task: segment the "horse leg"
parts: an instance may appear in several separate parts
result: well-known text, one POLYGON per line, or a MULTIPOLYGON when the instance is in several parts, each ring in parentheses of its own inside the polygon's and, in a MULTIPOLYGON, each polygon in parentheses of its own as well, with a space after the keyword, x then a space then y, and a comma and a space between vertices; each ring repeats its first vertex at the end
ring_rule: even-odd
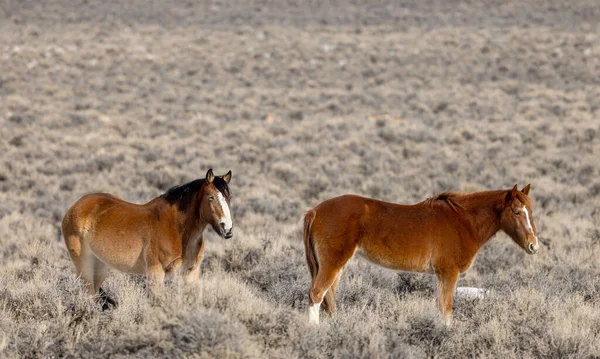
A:
POLYGON ((326 301, 325 299, 324 304, 327 303, 327 308, 324 307, 324 311, 325 309, 329 314, 333 315, 333 314, 337 313, 337 308, 335 300, 335 293, 340 280, 342 274, 342 270, 340 270, 336 276, 333 283, 330 288, 325 295, 326 301))
POLYGON ((198 252, 195 259, 192 267, 186 270, 186 273, 184 274, 185 282, 188 284, 193 283, 198 281, 200 276, 200 267, 204 252, 204 243, 203 238, 200 238, 198 252))
POLYGON ((458 279, 459 274, 459 270, 450 270, 448 271, 440 272, 436 273, 437 277, 438 284, 439 300, 439 307, 443 315, 445 324, 448 326, 451 324, 453 297, 458 279))
POLYGON ((170 279, 176 278, 180 273, 183 260, 182 258, 178 258, 172 262, 165 270, 165 276, 170 279))
POLYGON ((311 234, 311 241, 314 245, 315 250, 312 254, 317 265, 316 275, 313 277, 309 294, 309 322, 315 324, 319 324, 319 310, 322 303, 323 309, 330 315, 337 312, 335 301, 335 292, 341 276, 341 272, 343 268, 348 261, 354 254, 357 248, 356 244, 348 246, 347 241, 342 241, 331 238, 327 245, 318 246, 318 243, 313 242, 315 238, 314 234, 311 234))
POLYGON ((164 284, 165 274, 165 270, 156 252, 152 250, 152 243, 150 242, 145 245, 144 252, 145 268, 149 292, 153 294, 157 294, 161 292, 164 284))
POLYGON ((161 264, 159 263, 148 266, 146 272, 148 284, 149 292, 154 295, 162 292, 163 286, 164 284, 165 272, 161 264))
POLYGON ((75 266, 76 274, 80 277, 84 287, 84 290, 91 295, 95 295, 96 291, 94 287, 94 257, 88 245, 82 240, 81 236, 75 234, 65 235, 65 242, 70 254, 71 259, 75 266))
POLYGON ((147 266, 146 272, 148 283, 148 287, 151 293, 156 294, 161 292, 163 288, 165 273, 161 263, 154 263, 147 266))
MULTIPOLYGON (((312 324, 319 324, 319 312, 321 304, 325 296, 336 280, 341 270, 341 267, 326 266, 322 265, 318 270, 316 277, 312 281, 309 293, 309 322, 312 324)), ((331 306, 335 307, 334 303, 328 303, 328 310, 331 314, 331 306)))
POLYGON ((94 292, 98 294, 98 300, 102 307, 102 311, 105 311, 117 306, 117 302, 113 298, 109 297, 107 293, 101 288, 101 285, 104 281, 108 273, 109 266, 97 258, 93 258, 94 263, 93 265, 94 269, 93 273, 94 281, 94 292))

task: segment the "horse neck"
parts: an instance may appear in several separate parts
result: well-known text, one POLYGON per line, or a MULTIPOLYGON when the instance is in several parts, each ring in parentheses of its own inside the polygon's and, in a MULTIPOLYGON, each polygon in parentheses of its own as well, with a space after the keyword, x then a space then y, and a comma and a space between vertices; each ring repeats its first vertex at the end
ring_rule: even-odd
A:
POLYGON ((501 229, 500 220, 498 209, 506 195, 505 191, 492 191, 488 192, 481 192, 467 195, 461 204, 468 216, 473 237, 479 248, 488 241, 501 229))
POLYGON ((200 216, 200 204, 204 189, 202 188, 197 191, 188 195, 189 197, 185 199, 181 199, 169 206, 174 214, 175 225, 184 246, 185 247, 189 241, 197 238, 201 233, 207 224, 200 216))

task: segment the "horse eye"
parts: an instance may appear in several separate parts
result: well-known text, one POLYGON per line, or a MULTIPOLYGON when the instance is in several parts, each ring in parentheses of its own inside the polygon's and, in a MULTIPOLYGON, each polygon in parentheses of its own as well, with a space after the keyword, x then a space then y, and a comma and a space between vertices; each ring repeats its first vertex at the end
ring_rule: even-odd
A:
POLYGON ((213 198, 212 196, 208 198, 209 202, 212 202, 214 200, 214 196, 213 198))
POLYGON ((520 212, 516 212, 514 213, 516 216, 520 216, 520 212))

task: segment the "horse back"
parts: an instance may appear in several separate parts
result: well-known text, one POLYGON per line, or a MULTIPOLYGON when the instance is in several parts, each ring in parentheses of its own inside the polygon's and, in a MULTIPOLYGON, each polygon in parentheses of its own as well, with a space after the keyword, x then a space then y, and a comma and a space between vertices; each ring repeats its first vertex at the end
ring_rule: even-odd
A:
POLYGON ((338 197, 332 198, 325 201, 316 206, 313 210, 315 212, 311 230, 313 236, 318 243, 316 245, 320 247, 330 247, 340 251, 342 247, 349 248, 354 251, 375 234, 377 234, 388 216, 387 203, 356 195, 344 195, 338 197))
POLYGON ((108 211, 112 211, 116 210, 123 211, 130 213, 135 212, 140 212, 140 205, 130 203, 115 195, 107 193, 95 193, 86 195, 81 198, 70 207, 63 219, 62 224, 63 233, 65 236, 72 234, 82 235, 95 227, 95 223, 98 217, 108 211))
POLYGON ((397 232, 397 227, 406 228, 409 226, 413 226, 412 222, 422 222, 424 218, 431 215, 428 211, 415 205, 401 205, 356 195, 344 195, 324 201, 313 209, 316 211, 315 225, 323 230, 339 233, 344 231, 347 226, 354 227, 363 234, 368 234, 373 231, 391 230, 397 232))

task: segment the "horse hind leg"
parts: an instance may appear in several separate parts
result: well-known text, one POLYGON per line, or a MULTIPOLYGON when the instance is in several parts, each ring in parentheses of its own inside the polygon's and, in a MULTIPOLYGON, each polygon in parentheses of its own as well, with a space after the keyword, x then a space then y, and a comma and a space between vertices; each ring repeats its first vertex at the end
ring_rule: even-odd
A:
POLYGON ((105 291, 99 287, 104 280, 108 271, 108 266, 94 256, 87 244, 80 235, 75 234, 65 235, 65 242, 71 258, 76 270, 76 273, 81 280, 85 291, 92 296, 98 295, 97 299, 102 306, 102 311, 110 309, 110 306, 116 306, 116 301, 108 296, 105 291))
POLYGON ((326 266, 321 266, 311 284, 309 295, 309 322, 313 324, 319 324, 319 310, 323 302, 323 309, 330 314, 336 313, 334 293, 331 289, 338 279, 342 267, 326 266))
MULTIPOLYGON (((312 280, 309 292, 309 322, 313 324, 319 324, 319 311, 322 303, 325 311, 332 315, 337 311, 335 303, 335 291, 339 282, 341 271, 344 266, 353 255, 357 247, 357 241, 348 241, 340 237, 329 238, 317 233, 323 231, 312 226, 317 214, 314 209, 308 211, 304 218, 304 241, 306 258, 312 280), (327 245, 319 245, 325 243, 327 245)), ((350 233, 344 233, 344 237, 350 236, 351 240, 358 237, 350 233)))
POLYGON ((92 296, 96 294, 94 283, 94 261, 95 259, 88 245, 82 240, 81 236, 75 234, 65 235, 65 242, 70 255, 71 259, 74 264, 77 274, 81 280, 85 291, 92 296))
POLYGON ((341 269, 337 274, 329 290, 325 293, 322 305, 324 311, 331 315, 337 313, 337 308, 335 300, 335 293, 341 277, 342 271, 341 269))
POLYGON ((94 293, 98 293, 98 302, 102 307, 102 311, 106 311, 116 307, 118 303, 104 291, 101 287, 101 285, 104 281, 108 273, 109 266, 97 258, 94 258, 94 270, 93 274, 94 282, 94 293))

